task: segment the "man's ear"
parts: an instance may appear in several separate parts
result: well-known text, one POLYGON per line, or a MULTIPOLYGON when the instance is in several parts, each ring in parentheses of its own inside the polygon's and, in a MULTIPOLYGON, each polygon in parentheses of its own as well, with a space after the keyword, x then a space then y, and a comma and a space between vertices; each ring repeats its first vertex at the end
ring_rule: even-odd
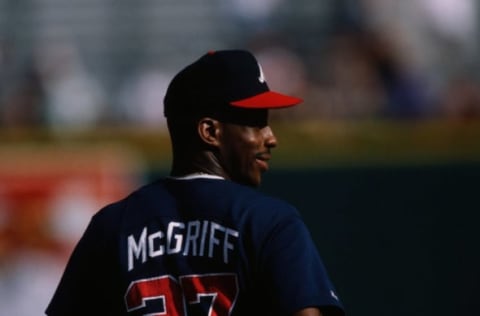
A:
POLYGON ((220 143, 220 129, 221 123, 217 120, 207 117, 201 118, 198 122, 197 129, 198 127, 198 133, 201 140, 208 145, 215 146, 213 147, 218 147, 220 143))

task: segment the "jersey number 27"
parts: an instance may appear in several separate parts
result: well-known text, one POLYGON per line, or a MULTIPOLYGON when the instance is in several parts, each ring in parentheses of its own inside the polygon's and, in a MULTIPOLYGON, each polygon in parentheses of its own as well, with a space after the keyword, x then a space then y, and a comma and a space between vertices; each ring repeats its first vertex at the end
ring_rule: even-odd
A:
POLYGON ((185 304, 191 305, 200 303, 201 297, 211 297, 211 302, 207 316, 226 316, 230 315, 236 300, 238 293, 238 286, 236 274, 224 274, 187 275, 179 277, 178 282, 174 277, 167 275, 134 281, 129 286, 125 295, 125 301, 128 312, 132 312, 143 308, 142 314, 146 314, 154 316, 187 316, 187 309, 185 304), (148 306, 146 302, 156 300, 161 305, 155 304, 148 306), (152 306, 156 306, 157 310, 151 310, 152 306))

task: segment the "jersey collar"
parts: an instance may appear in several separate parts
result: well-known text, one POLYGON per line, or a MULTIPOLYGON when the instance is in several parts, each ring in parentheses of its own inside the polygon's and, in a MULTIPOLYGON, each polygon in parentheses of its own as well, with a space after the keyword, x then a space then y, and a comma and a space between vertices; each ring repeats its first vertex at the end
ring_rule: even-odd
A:
POLYGON ((203 179, 211 179, 224 180, 226 179, 220 176, 202 173, 198 172, 200 173, 193 173, 182 176, 168 176, 169 179, 180 180, 184 180, 203 179))

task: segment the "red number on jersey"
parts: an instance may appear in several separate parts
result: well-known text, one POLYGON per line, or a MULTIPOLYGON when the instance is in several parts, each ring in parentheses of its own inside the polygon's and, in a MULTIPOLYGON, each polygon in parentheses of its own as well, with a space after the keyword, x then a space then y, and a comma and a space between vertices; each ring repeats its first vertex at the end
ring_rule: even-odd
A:
POLYGON ((180 277, 180 285, 172 276, 164 276, 153 278, 139 280, 131 283, 127 290, 125 297, 126 304, 128 312, 143 308, 148 308, 146 302, 150 300, 160 300, 162 307, 162 311, 149 311, 149 315, 155 316, 159 315, 170 316, 186 316, 184 303, 193 304, 199 303, 201 297, 209 296, 212 298, 208 316, 226 316, 230 315, 236 300, 238 293, 237 277, 233 274, 206 274, 204 275, 189 275, 180 277))
POLYGON ((125 298, 128 313, 129 312, 146 307, 146 301, 151 300, 161 300, 163 308, 163 310, 151 313, 152 316, 162 315, 171 316, 176 316, 185 315, 181 289, 177 281, 169 276, 163 276, 147 279, 142 279, 131 283, 127 290, 125 298))
POLYGON ((188 304, 192 304, 199 303, 202 296, 212 296, 212 303, 209 310, 208 316, 228 316, 233 308, 238 292, 238 288, 236 276, 233 274, 210 274, 208 275, 197 275, 180 277, 180 279, 184 293, 185 298, 188 304))

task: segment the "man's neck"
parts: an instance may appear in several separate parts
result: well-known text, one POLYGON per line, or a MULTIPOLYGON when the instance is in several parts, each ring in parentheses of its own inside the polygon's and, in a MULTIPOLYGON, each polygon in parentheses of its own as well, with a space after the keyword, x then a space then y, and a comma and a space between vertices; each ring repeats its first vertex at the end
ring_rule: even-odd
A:
POLYGON ((210 152, 203 152, 195 154, 190 155, 174 156, 171 170, 170 175, 174 177, 180 177, 193 174, 200 174, 218 176, 224 178, 229 178, 225 171, 221 166, 214 154, 210 152))

